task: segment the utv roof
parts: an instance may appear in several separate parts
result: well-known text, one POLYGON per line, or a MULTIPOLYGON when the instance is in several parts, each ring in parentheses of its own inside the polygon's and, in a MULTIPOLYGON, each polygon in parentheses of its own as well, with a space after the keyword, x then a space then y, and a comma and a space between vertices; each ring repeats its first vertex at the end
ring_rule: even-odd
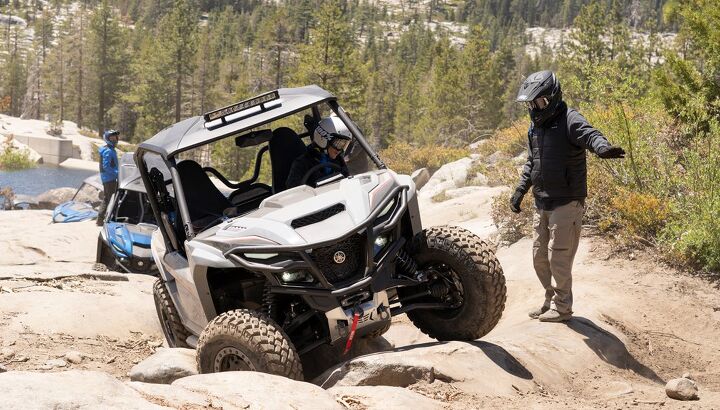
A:
MULTIPOLYGON (((334 95, 315 85, 296 88, 283 88, 207 114, 186 119, 164 129, 151 138, 140 144, 138 149, 156 152, 167 158, 186 150, 213 142, 228 136, 243 132, 303 110, 322 102, 337 99, 334 95), (272 107, 254 111, 234 121, 210 126, 206 126, 206 118, 221 118, 224 110, 231 110, 237 107, 246 107, 255 108, 247 104, 255 100, 267 96, 272 103, 272 107)), ((207 122, 208 125, 220 121, 216 120, 207 122)), ((247 109, 242 111, 252 111, 247 109)))

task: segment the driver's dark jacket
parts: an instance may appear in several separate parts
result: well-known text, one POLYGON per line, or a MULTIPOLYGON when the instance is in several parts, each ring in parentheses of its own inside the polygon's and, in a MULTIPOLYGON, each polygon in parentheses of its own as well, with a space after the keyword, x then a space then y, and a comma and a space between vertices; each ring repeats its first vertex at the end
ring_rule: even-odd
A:
POLYGON ((583 200, 587 195, 587 182, 586 149, 596 152, 601 147, 610 145, 606 138, 596 129, 578 112, 569 108, 563 103, 559 109, 558 114, 541 125, 531 125, 528 134, 528 157, 523 169, 518 188, 524 195, 532 185, 537 208, 549 210, 574 200, 583 200))
MULTIPOLYGON (((298 157, 293 162, 286 183, 288 189, 301 185, 305 174, 313 167, 321 163, 325 154, 317 147, 313 143, 307 146, 304 154, 298 157)), ((306 182, 307 185, 314 186, 319 181, 330 175, 337 173, 339 171, 334 167, 323 167, 311 173, 306 182)), ((334 160, 327 156, 326 162, 334 163, 341 167, 341 171, 343 175, 348 176, 349 172, 342 155, 338 155, 334 160)))

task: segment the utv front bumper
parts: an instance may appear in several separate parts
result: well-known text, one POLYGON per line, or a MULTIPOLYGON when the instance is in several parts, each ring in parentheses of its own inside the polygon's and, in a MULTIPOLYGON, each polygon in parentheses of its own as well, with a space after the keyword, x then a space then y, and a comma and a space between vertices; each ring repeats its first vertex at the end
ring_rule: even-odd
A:
POLYGON ((394 188, 365 220, 351 230, 334 239, 309 245, 237 246, 224 253, 225 257, 249 271, 261 273, 267 278, 273 293, 301 295, 313 309, 325 312, 354 303, 354 296, 366 292, 372 294, 396 287, 417 284, 412 280, 395 277, 395 262, 405 243, 401 222, 408 208, 408 186, 401 185, 394 188), (291 283, 283 280, 283 275, 289 272, 305 273, 307 279, 299 283, 291 283), (359 258, 358 266, 345 272, 340 269, 333 269, 333 265, 341 265, 353 258, 359 258), (357 255, 347 255, 348 248, 357 255))

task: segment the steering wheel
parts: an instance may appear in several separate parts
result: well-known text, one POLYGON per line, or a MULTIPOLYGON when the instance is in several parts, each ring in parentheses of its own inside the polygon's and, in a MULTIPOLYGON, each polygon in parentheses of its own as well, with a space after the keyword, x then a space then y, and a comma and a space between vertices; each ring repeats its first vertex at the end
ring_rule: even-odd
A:
POLYGON ((305 174, 302 179, 301 184, 305 185, 310 177, 321 168, 328 167, 333 168, 342 174, 342 167, 336 163, 330 162, 326 163, 321 163, 314 166, 309 169, 305 174))

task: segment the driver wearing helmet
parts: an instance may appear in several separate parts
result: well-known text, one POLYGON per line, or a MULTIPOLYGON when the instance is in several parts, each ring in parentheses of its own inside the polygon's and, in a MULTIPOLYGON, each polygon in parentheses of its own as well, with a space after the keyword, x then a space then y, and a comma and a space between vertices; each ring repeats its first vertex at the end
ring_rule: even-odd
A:
POLYGON ((312 142, 308 145, 304 154, 296 158, 292 164, 286 184, 289 189, 304 184, 315 186, 318 181, 338 172, 348 177, 349 172, 343 156, 352 139, 352 135, 340 118, 332 116, 322 119, 315 128, 312 135, 312 142), (327 166, 318 166, 321 164, 327 164, 327 166))

